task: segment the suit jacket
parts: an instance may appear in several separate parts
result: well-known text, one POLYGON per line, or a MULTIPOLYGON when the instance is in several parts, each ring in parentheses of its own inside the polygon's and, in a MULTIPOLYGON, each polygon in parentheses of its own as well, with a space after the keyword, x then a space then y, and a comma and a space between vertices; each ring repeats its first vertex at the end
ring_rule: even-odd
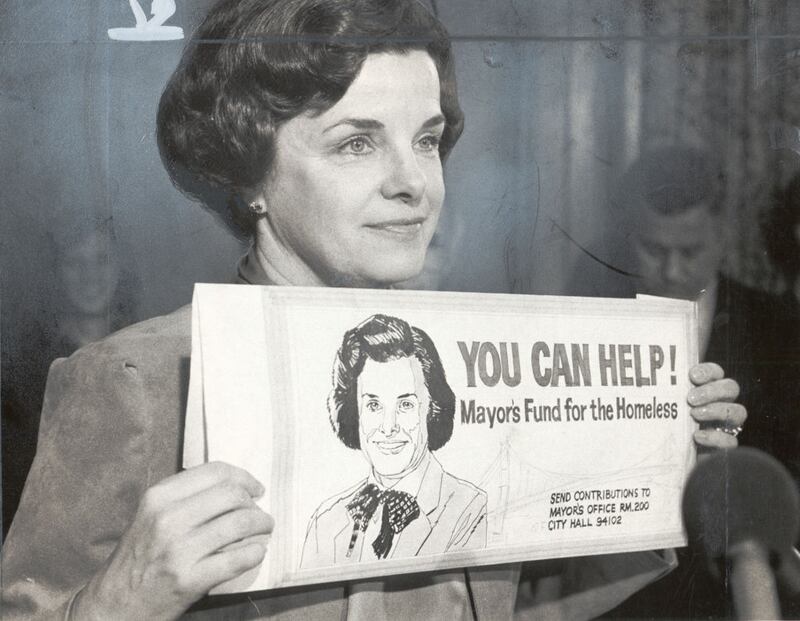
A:
POLYGON ((716 305, 709 344, 705 359, 720 364, 728 376, 737 380, 741 388, 739 400, 748 409, 748 420, 739 439, 742 445, 755 447, 768 452, 782 462, 800 484, 800 417, 797 413, 797 404, 800 400, 800 320, 795 307, 791 307, 788 299, 750 288, 723 277, 719 281, 716 305))
MULTIPOLYGON (((47 384, 37 451, 17 513, 2 550, 2 609, 3 621, 63 619, 71 599, 104 564, 132 519, 145 489, 180 470, 183 422, 186 401, 191 340, 191 308, 185 307, 172 314, 132 326, 52 364, 47 384)), ((278 619, 287 621, 444 618, 461 619, 505 619, 530 614, 532 618, 589 618, 603 612, 674 567, 674 557, 653 551, 567 560, 554 569, 562 584, 561 598, 543 600, 529 571, 521 577, 521 564, 393 577, 384 579, 206 598, 187 612, 186 619, 278 619)))
MULTIPOLYGON (((475 486, 445 472, 437 460, 431 454, 416 497, 421 515, 396 535, 388 558, 400 558, 443 553, 455 549, 484 548, 486 541, 486 494, 475 486)), ((346 507, 369 479, 365 479, 349 489, 323 502, 311 518, 305 539, 301 567, 326 567, 360 560, 363 546, 372 544, 361 533, 350 556, 347 556, 355 523, 346 507)))

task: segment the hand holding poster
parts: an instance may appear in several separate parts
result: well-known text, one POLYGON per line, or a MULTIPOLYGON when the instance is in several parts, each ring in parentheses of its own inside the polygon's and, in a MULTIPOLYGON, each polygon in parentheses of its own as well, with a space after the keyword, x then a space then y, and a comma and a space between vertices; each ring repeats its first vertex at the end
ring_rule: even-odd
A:
POLYGON ((670 547, 684 543, 680 518, 680 491, 694 459, 691 436, 695 427, 686 405, 689 366, 697 360, 694 304, 662 299, 617 300, 473 294, 198 285, 195 291, 191 382, 185 441, 185 466, 219 459, 247 469, 268 488, 259 505, 277 520, 264 564, 223 590, 251 590, 470 565, 670 547))

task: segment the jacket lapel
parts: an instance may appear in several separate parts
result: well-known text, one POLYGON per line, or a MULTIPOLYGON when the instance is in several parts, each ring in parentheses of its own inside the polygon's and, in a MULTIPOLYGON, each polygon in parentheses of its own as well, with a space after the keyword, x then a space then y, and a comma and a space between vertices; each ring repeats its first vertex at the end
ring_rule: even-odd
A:
POLYGON ((416 556, 430 535, 432 530, 432 525, 427 515, 422 511, 420 516, 409 524, 397 537, 396 545, 393 547, 391 555, 394 558, 406 558, 416 556))
POLYGON ((443 473, 443 469, 436 459, 431 455, 426 471, 421 482, 417 496, 417 500, 420 510, 420 516, 409 524, 399 535, 392 552, 392 558, 412 557, 418 555, 431 534, 440 502, 443 473))

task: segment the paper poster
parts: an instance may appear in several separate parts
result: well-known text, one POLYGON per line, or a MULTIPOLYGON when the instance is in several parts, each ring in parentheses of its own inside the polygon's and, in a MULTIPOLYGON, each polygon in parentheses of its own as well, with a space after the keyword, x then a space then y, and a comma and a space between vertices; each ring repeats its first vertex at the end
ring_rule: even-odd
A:
POLYGON ((697 359, 695 304, 655 298, 632 300, 538 296, 213 285, 198 285, 195 290, 192 370, 185 440, 185 466, 219 459, 246 468, 268 488, 259 505, 274 516, 276 524, 263 565, 221 590, 251 590, 483 564, 683 546, 680 508, 681 488, 695 458, 691 436, 695 428, 686 401, 689 368, 697 359))

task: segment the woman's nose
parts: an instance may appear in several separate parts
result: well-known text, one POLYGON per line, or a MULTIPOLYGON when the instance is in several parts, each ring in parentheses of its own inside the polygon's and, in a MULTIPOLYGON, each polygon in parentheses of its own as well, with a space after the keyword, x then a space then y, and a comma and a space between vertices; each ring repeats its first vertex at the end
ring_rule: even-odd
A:
POLYGON ((412 147, 395 149, 392 157, 388 159, 386 173, 382 187, 382 194, 388 200, 399 199, 411 206, 417 206, 424 195, 426 187, 426 178, 419 164, 416 153, 412 147))
POLYGON ((382 433, 386 436, 392 435, 397 429, 397 418, 395 408, 386 408, 382 417, 381 428, 382 433))

